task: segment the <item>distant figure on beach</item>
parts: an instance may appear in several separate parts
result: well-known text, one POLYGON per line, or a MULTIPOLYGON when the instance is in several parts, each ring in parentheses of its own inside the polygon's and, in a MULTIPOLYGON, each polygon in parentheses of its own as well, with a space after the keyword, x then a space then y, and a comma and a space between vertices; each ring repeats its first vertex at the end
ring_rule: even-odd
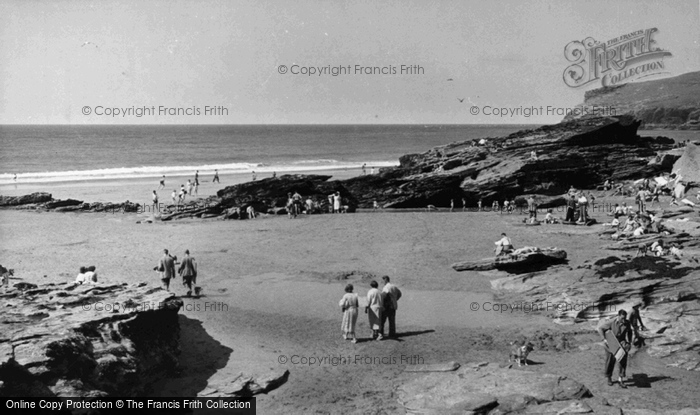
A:
POLYGON ((198 187, 199 185, 197 180, 195 180, 194 184, 193 182, 192 192, 192 196, 197 196, 198 194, 198 187))
POLYGON ((478 204, 478 210, 481 211, 482 211, 482 201, 483 203, 482 199, 479 199, 478 204))
POLYGON ((496 256, 504 255, 514 250, 511 239, 507 237, 506 233, 501 233, 501 239, 495 242, 496 247, 495 252, 496 256))
POLYGON ((366 163, 362 165, 362 175, 365 175, 366 173, 366 163))
POLYGON ((352 284, 348 284, 345 288, 345 293, 339 303, 343 316, 341 327, 344 340, 351 340, 353 344, 357 342, 355 330, 358 314, 359 304, 359 299, 357 294, 353 292, 354 288, 352 284))
POLYGON ((552 224, 556 223, 556 221, 553 215, 553 213, 552 209, 549 209, 545 217, 544 223, 547 224, 552 224))
POLYGON ((91 266, 92 267, 80 267, 78 276, 76 278, 75 283, 80 284, 92 284, 97 283, 97 275, 95 272, 95 267, 91 266))
POLYGON ((199 184, 199 172, 200 171, 196 170, 194 178, 194 186, 198 186, 199 184))
POLYGON ((377 201, 375 199, 373 202, 373 208, 375 211, 379 209, 379 205, 377 201))
POLYGON ((451 199, 450 204, 450 212, 453 212, 454 210, 454 199, 451 199))
POLYGON ((313 201, 310 197, 305 200, 305 204, 306 208, 305 210, 306 214, 312 214, 313 212, 313 201))
POLYGON ((257 179, 257 175, 256 175, 255 171, 252 171, 252 181, 255 181, 257 179))
POLYGON ((174 189, 171 195, 172 200, 173 204, 177 204, 178 203, 177 200, 178 197, 176 189, 174 189))
POLYGON ((178 272, 182 278, 183 284, 188 290, 186 294, 188 297, 191 295, 193 286, 196 285, 197 269, 197 265, 195 261, 194 257, 190 257, 190 251, 185 249, 185 255, 179 267, 178 272))
POLYGON ((374 173, 374 167, 372 166, 370 170, 370 174, 373 175, 374 173))
POLYGON ((178 197, 180 203, 180 201, 184 202, 187 194, 187 190, 185 188, 184 184, 181 184, 180 193, 179 191, 178 197))
POLYGON ((463 198, 461 199, 462 203, 462 211, 465 212, 466 210, 466 202, 465 198, 463 198))
POLYGON ((538 160, 538 157, 536 151, 532 150, 534 151, 531 151, 530 159, 536 161, 538 160))
POLYGON ((217 183, 221 182, 219 180, 218 168, 216 171, 215 169, 215 174, 213 178, 212 182, 217 182, 217 183))
POLYGON ((499 202, 495 200, 494 200, 492 204, 492 210, 495 211, 499 211, 499 202))
POLYGON ((158 190, 162 189, 160 188, 165 188, 165 176, 164 174, 160 180, 158 190))
POLYGON ((153 190, 152 197, 154 208, 154 210, 159 210, 158 196, 156 190, 153 190))
POLYGON ((336 213, 340 213, 341 201, 341 196, 338 190, 332 195, 333 199, 333 212, 336 213))
POLYGON ((392 338, 396 337, 396 326, 395 322, 396 312, 398 308, 398 301, 402 295, 401 291, 394 285, 390 283, 390 277, 386 275, 382 277, 384 284, 382 291, 382 300, 383 308, 382 321, 380 329, 380 335, 384 337, 384 329, 387 319, 389 323, 388 337, 392 338))
POLYGON ((370 283, 371 288, 367 294, 367 305, 365 308, 365 314, 368 314, 369 324, 372 331, 372 340, 382 340, 383 337, 379 331, 381 327, 382 310, 383 308, 381 293, 378 289, 378 284, 375 280, 370 283))
POLYGON ((537 219, 537 205, 533 195, 527 200, 530 222, 534 224, 537 219))
POLYGON ((246 208, 246 212, 249 219, 255 219, 256 217, 256 213, 255 208, 251 205, 246 208))
POLYGON ((15 182, 17 179, 17 175, 15 172, 13 179, 15 182))
POLYGON ((186 194, 192 195, 192 189, 193 185, 190 179, 188 179, 186 186, 186 194))
POLYGON ((276 173, 277 172, 273 171, 272 176, 272 178, 276 178, 276 173))
POLYGON ((160 272, 162 285, 163 289, 167 291, 169 288, 170 280, 175 277, 175 259, 169 255, 169 251, 166 249, 164 249, 164 253, 158 264, 154 270, 160 272))
POLYGON ((582 191, 579 195, 578 200, 578 204, 580 213, 579 214, 579 218, 578 222, 583 223, 587 223, 588 221, 587 209, 588 205, 588 201, 584 193, 582 191))
POLYGON ((608 319, 601 320, 597 328, 598 332, 602 338, 605 345, 605 368, 604 372, 609 386, 614 384, 611 380, 617 358, 610 350, 606 337, 606 332, 610 330, 620 343, 625 353, 619 360, 619 376, 618 380, 620 388, 628 388, 624 383, 624 379, 626 375, 627 353, 629 351, 632 338, 632 332, 629 321, 626 320, 627 312, 621 308, 616 317, 608 319))

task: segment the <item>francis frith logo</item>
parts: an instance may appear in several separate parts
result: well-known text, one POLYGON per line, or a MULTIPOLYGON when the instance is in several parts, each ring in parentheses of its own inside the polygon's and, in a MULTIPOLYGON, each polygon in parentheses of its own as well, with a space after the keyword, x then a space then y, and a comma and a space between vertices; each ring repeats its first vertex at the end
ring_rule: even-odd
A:
POLYGON ((590 37, 580 41, 573 41, 566 45, 564 52, 566 58, 571 64, 565 70, 563 74, 563 80, 569 87, 576 88, 599 81, 605 87, 619 85, 651 76, 668 74, 663 58, 672 54, 657 47, 654 38, 657 28, 651 28, 644 30, 640 30, 611 39, 606 42, 600 42, 590 37))

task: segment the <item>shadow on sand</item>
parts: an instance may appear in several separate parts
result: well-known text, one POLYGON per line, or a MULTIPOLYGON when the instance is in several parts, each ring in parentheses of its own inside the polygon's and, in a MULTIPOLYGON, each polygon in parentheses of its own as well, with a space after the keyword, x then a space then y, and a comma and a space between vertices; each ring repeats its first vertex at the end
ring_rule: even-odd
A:
POLYGON ((158 397, 194 397, 207 387, 209 379, 220 369, 225 367, 233 350, 221 344, 207 333, 199 320, 189 318, 179 314, 181 352, 179 362, 180 366, 179 371, 180 377, 163 380, 151 386, 151 396, 158 397))

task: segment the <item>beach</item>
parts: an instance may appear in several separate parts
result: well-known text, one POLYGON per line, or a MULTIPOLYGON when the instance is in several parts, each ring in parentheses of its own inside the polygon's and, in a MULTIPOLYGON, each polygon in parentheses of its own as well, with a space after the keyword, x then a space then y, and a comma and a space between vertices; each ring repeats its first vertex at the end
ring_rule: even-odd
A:
MULTIPOLYGON (((204 290, 202 298, 185 298, 181 313, 182 375, 153 386, 152 396, 194 396, 211 386, 241 375, 290 370, 289 381, 278 389, 256 398, 260 413, 400 413, 395 387, 415 375, 403 371, 412 365, 456 361, 461 363, 487 361, 506 365, 509 343, 520 336, 549 341, 552 347, 532 352, 530 370, 562 374, 577 379, 613 405, 642 408, 673 409, 700 405, 698 373, 669 368, 640 353, 630 364, 629 377, 640 376, 654 380, 654 388, 632 388, 622 396, 604 383, 602 372, 603 353, 592 325, 560 326, 551 322, 551 313, 498 309, 499 300, 491 292, 490 280, 504 276, 503 271, 456 272, 449 266, 456 261, 489 257, 501 232, 507 232, 517 246, 556 246, 569 251, 569 267, 574 268, 595 257, 603 256, 597 235, 573 234, 559 226, 523 227, 521 214, 503 215, 492 212, 456 212, 381 211, 331 215, 304 215, 292 221, 285 216, 262 216, 254 220, 224 221, 214 219, 145 223, 147 215, 96 213, 87 214, 0 210, 3 265, 16 271, 12 282, 53 283, 73 281, 81 265, 96 265, 100 283, 146 283, 158 288, 160 275, 152 270, 165 247, 180 258, 188 248, 199 264, 198 283, 204 290), (398 340, 371 341, 366 315, 360 313, 357 330, 360 341, 356 346, 342 338, 340 328, 341 314, 338 304, 347 283, 353 283, 363 308, 370 280, 379 280, 386 274, 404 293, 397 312, 398 340), (200 329, 206 330, 206 336, 188 337, 200 329)), ((186 290, 174 280, 170 289, 183 296, 186 290)))

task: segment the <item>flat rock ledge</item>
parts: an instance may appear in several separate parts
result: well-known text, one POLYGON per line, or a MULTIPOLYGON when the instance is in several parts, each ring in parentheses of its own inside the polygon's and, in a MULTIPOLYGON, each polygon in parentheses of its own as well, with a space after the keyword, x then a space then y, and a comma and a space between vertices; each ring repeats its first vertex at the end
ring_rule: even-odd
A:
MULTIPOLYGON (((505 368, 493 363, 466 363, 455 371, 434 372, 423 374, 399 386, 397 391, 398 401, 409 414, 434 415, 462 415, 466 414, 483 415, 522 414, 555 415, 588 413, 592 414, 639 415, 700 415, 700 409, 691 408, 675 411, 656 412, 647 410, 619 408, 611 405, 603 398, 595 398, 586 386, 572 379, 557 375, 505 368)), ((456 362, 448 362, 446 366, 453 366, 456 362)))

